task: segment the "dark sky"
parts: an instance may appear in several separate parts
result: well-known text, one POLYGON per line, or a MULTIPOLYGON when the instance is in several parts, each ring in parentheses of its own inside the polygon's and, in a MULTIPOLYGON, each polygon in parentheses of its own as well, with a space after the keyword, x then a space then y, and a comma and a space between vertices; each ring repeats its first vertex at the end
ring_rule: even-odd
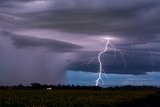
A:
POLYGON ((97 57, 98 53, 105 49, 105 38, 110 38, 110 43, 112 43, 118 51, 116 53, 116 57, 114 57, 114 50, 110 44, 108 50, 102 57, 103 68, 106 73, 127 74, 139 75, 154 71, 159 72, 160 66, 160 57, 159 59, 160 51, 160 0, 85 0, 1 0, 0 3, 0 84, 12 84, 21 83, 26 84, 31 82, 52 83, 63 83, 65 80, 65 71, 70 70, 88 72, 98 72, 98 60, 93 60, 90 64, 86 64, 94 57, 97 57), (126 61, 126 69, 124 72, 124 61, 126 61), (124 59, 122 59, 123 55, 124 59))

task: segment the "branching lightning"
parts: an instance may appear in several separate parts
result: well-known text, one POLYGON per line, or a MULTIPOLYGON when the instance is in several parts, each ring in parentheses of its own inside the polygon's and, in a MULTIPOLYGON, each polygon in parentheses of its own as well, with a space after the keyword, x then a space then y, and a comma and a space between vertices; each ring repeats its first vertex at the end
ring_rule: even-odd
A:
POLYGON ((99 72, 98 79, 96 81, 96 87, 98 85, 100 80, 103 81, 102 78, 102 71, 103 67, 102 69, 101 55, 106 52, 108 48, 109 40, 107 38, 107 41, 105 45, 105 49, 99 53, 98 57, 99 67, 99 72))
POLYGON ((114 52, 114 59, 116 56, 117 51, 120 55, 121 57, 122 62, 123 60, 124 66, 124 72, 126 70, 126 66, 127 64, 124 57, 123 53, 119 50, 115 48, 115 46, 111 43, 109 38, 105 38, 105 48, 102 52, 101 50, 100 53, 99 52, 98 57, 94 57, 86 64, 89 65, 93 60, 97 59, 99 64, 99 70, 98 77, 96 81, 96 84, 95 84, 97 87, 100 83, 100 81, 103 85, 104 83, 104 82, 102 78, 102 73, 104 73, 107 79, 108 77, 103 69, 103 65, 101 59, 102 55, 106 52, 108 51, 108 47, 109 45, 113 48, 114 52))
POLYGON ((145 43, 147 45, 150 56, 150 61, 151 59, 152 68, 154 66, 153 61, 153 54, 151 50, 151 46, 145 39, 144 37, 143 40, 145 43))
MULTIPOLYGON (((103 50, 99 52, 98 57, 92 57, 91 60, 86 64, 88 65, 93 61, 96 59, 97 60, 98 60, 99 65, 98 78, 96 79, 96 83, 95 85, 97 86, 101 84, 105 84, 104 83, 102 76, 105 75, 106 77, 107 78, 109 77, 107 76, 105 71, 103 69, 103 64, 101 59, 103 54, 107 52, 109 47, 110 46, 114 51, 114 55, 113 57, 115 60, 116 56, 117 52, 118 52, 120 56, 122 61, 123 61, 124 67, 124 71, 126 71, 127 62, 126 61, 123 53, 113 45, 110 41, 112 39, 108 38, 104 38, 106 39, 102 41, 104 42, 105 40, 105 46, 104 50, 103 50)), ((153 54, 151 50, 151 46, 143 37, 143 40, 145 43, 147 45, 150 56, 151 62, 153 67, 153 54)), ((132 39, 131 46, 132 54, 133 56, 133 48, 132 44, 133 45, 135 40, 137 40, 137 38, 133 38, 135 39, 132 39)))
POLYGON ((126 69, 126 65, 127 65, 126 61, 124 57, 124 55, 120 50, 116 49, 114 45, 113 45, 108 39, 109 43, 114 50, 114 59, 116 56, 116 52, 118 52, 120 54, 121 58, 122 62, 123 60, 124 66, 124 72, 126 69))
MULTIPOLYGON (((146 42, 146 40, 143 36, 142 40, 144 43, 144 45, 145 43, 147 47, 150 55, 150 59, 152 67, 154 66, 153 57, 153 53, 152 52, 150 42, 149 44, 147 40, 146 42)), ((133 45, 135 40, 137 40, 137 38, 133 38, 132 41, 131 45, 132 55, 133 57, 133 45)))
POLYGON ((131 44, 130 49, 131 47, 131 55, 133 58, 134 51, 133 47, 134 43, 135 40, 136 42, 137 38, 133 38, 131 44))

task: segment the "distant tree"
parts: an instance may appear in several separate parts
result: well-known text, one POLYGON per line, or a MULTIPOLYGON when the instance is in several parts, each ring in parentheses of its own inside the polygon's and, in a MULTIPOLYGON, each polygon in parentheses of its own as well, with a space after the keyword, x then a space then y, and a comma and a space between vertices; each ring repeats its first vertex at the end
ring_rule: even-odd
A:
POLYGON ((24 88, 25 87, 21 84, 20 84, 16 87, 20 88, 24 88))
POLYGON ((38 83, 31 83, 32 88, 37 89, 42 89, 42 85, 38 83))

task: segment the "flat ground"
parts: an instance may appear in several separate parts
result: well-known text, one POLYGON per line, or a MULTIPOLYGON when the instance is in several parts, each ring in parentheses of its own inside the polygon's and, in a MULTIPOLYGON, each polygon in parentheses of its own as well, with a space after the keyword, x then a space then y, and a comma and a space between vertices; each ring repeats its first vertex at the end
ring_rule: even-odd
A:
POLYGON ((0 107, 14 107, 12 106, 19 107, 46 107, 74 107, 72 106, 81 107, 88 107, 92 106, 99 107, 97 106, 114 107, 122 107, 120 106, 127 107, 160 107, 160 93, 156 90, 124 90, 120 89, 112 90, 102 90, 98 91, 94 90, 75 90, 71 89, 51 90, 30 90, 24 89, 22 90, 0 90, 0 107))

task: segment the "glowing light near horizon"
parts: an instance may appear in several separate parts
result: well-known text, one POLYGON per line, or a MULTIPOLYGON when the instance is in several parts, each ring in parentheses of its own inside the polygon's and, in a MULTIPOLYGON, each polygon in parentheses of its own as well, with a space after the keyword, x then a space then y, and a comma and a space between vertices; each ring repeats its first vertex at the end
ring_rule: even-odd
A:
POLYGON ((104 37, 105 40, 109 41, 110 40, 114 40, 116 38, 110 37, 104 37))

